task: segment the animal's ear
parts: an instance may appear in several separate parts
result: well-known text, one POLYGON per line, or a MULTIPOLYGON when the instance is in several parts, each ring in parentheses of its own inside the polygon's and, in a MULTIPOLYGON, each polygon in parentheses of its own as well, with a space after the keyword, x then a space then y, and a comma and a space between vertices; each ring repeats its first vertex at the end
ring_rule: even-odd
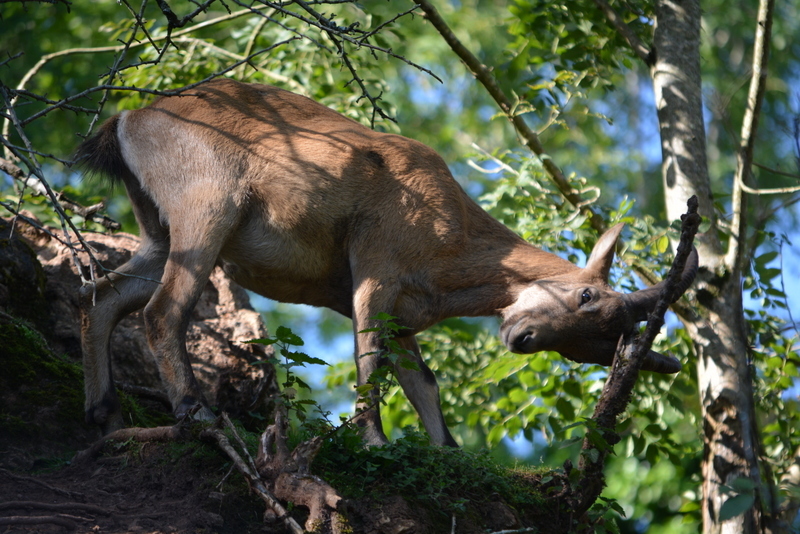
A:
POLYGON ((597 242, 587 262, 584 272, 589 277, 593 279, 600 279, 607 282, 611 266, 613 262, 616 244, 619 236, 624 227, 624 223, 619 223, 605 232, 597 242))

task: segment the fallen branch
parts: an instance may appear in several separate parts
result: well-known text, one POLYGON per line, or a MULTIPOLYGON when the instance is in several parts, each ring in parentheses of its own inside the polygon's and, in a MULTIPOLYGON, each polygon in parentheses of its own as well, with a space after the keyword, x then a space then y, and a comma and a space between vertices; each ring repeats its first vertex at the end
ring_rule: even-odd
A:
POLYGON ((90 461, 96 458, 104 448, 106 444, 112 441, 122 442, 133 440, 138 442, 159 441, 175 441, 185 439, 185 425, 182 421, 177 424, 172 426, 165 426, 150 428, 125 428, 114 431, 95 442, 92 446, 85 450, 78 452, 72 460, 72 464, 78 464, 90 461))
POLYGON ((276 515, 278 519, 283 521, 293 534, 302 534, 304 531, 281 503, 268 489, 260 477, 248 454, 248 461, 243 460, 241 456, 235 449, 222 429, 223 424, 233 431, 237 435, 235 429, 224 412, 214 423, 211 427, 201 432, 201 438, 214 442, 219 448, 223 450, 233 462, 239 472, 244 476, 253 492, 266 503, 270 510, 276 515))

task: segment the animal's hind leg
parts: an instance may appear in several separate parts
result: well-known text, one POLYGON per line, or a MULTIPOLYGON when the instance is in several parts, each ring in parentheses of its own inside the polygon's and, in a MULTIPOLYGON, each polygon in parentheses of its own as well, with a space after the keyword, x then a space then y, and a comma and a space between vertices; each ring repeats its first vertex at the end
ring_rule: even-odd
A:
POLYGON ((86 286, 80 289, 81 313, 81 338, 83 357, 86 419, 88 423, 100 425, 104 435, 124 426, 118 400, 111 373, 110 339, 114 328, 120 320, 128 314, 145 306, 159 285, 167 255, 166 245, 145 241, 141 248, 128 262, 106 277, 98 279, 95 286, 86 286))
POLYGON ((214 418, 203 397, 191 367, 185 341, 190 315, 208 280, 222 246, 235 225, 238 211, 223 194, 216 195, 207 191, 194 191, 202 197, 200 202, 189 197, 189 192, 185 191, 180 201, 183 205, 201 206, 193 218, 170 219, 170 249, 161 284, 145 308, 144 313, 148 342, 157 363, 162 380, 166 386, 175 415, 179 418, 184 416, 196 405, 200 403, 201 407, 194 417, 200 419, 214 418), (212 203, 215 198, 220 200, 219 206, 212 203))

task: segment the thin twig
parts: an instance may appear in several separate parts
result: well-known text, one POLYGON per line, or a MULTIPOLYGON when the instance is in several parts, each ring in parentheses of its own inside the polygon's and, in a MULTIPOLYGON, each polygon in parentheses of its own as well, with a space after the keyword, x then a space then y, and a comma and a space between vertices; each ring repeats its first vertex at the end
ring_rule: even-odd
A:
POLYGON ((653 57, 651 51, 638 37, 628 25, 606 0, 594 0, 594 2, 603 13, 611 24, 616 30, 626 41, 635 54, 648 66, 652 66, 653 62, 653 57))
POLYGON ((233 462, 237 469, 246 479, 251 488, 289 529, 294 534, 303 534, 304 530, 300 526, 291 516, 288 511, 281 503, 267 488, 256 471, 246 462, 242 458, 231 444, 224 432, 219 428, 220 418, 211 427, 201 432, 201 437, 214 442, 223 450, 233 462))
POLYGON ((786 177, 792 178, 796 180, 800 180, 800 174, 787 172, 776 169, 759 163, 754 161, 753 164, 755 166, 770 173, 786 177))
POLYGON ((756 33, 753 54, 752 74, 745 113, 742 124, 736 171, 734 178, 732 196, 733 215, 732 226, 733 231, 726 256, 726 264, 731 267, 734 273, 741 273, 747 261, 746 235, 748 226, 747 209, 747 190, 752 172, 753 153, 758 125, 766 87, 774 4, 774 0, 760 0, 756 26, 756 33))

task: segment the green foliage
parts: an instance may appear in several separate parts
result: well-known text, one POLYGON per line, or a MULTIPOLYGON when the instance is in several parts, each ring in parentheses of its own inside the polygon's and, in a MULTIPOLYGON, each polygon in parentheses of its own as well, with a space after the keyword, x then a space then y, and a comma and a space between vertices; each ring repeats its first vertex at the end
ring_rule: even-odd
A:
MULTIPOLYGON (((517 112, 526 114, 578 191, 595 193, 607 221, 628 223, 621 255, 624 265, 611 273, 616 288, 628 291, 641 286, 630 265, 663 276, 674 228, 664 224, 658 137, 647 127, 654 117, 648 80, 640 79, 627 48, 589 0, 560 3, 520 0, 509 4, 479 0, 438 5, 458 36, 493 70, 502 88, 517 98, 517 112)), ((408 17, 383 28, 374 41, 431 68, 444 79, 442 84, 400 63, 362 51, 353 55, 368 89, 389 99, 380 103, 400 123, 378 122, 377 128, 402 132, 435 147, 451 163, 455 174, 492 214, 533 243, 580 264, 597 237, 580 214, 565 205, 544 176, 540 159, 506 149, 517 144, 505 121, 490 120, 497 110, 421 17, 408 17), (485 173, 468 166, 463 156, 477 139, 492 155, 474 154, 485 173)), ((583 422, 594 407, 605 373, 600 367, 575 365, 555 354, 509 355, 496 339, 494 323, 452 319, 420 336, 424 354, 440 379, 445 416, 463 443, 476 450, 490 444, 502 452, 507 436, 532 442, 531 462, 554 464, 577 455, 575 440, 585 433, 583 422)), ((695 357, 688 334, 670 321, 655 350, 673 353, 685 364, 678 376, 641 374, 631 405, 619 428, 622 438, 608 464, 606 496, 616 498, 631 519, 647 522, 650 533, 696 531, 699 520, 700 415, 695 357)), ((157 67, 126 70, 117 82, 160 90, 196 81, 248 54, 305 32, 312 37, 275 48, 228 73, 241 79, 271 83, 309 95, 363 123, 372 122, 372 111, 325 35, 286 16, 262 26, 263 19, 243 17, 200 29, 168 50, 157 67)), ((783 473, 800 441, 800 405, 791 391, 798 381, 798 339, 785 314, 789 300, 784 279, 791 245, 787 236, 793 215, 776 222, 774 214, 785 202, 761 197, 750 205, 767 227, 750 232, 755 251, 744 283, 747 326, 765 458, 776 473, 783 473)), ((720 213, 728 213, 729 184, 740 136, 731 127, 744 114, 755 4, 735 6, 716 0, 704 5, 703 72, 708 124, 709 166, 720 213)), ((76 47, 115 45, 130 34, 132 15, 117 2, 104 0, 81 5, 74 2, 68 14, 63 5, 3 3, 0 49, 26 54, 4 63, 3 83, 13 87, 43 54, 76 47)), ((797 77, 797 4, 778 4, 766 97, 756 149, 758 161, 782 170, 794 169, 790 133, 797 108, 789 81, 797 77)), ((47 63, 29 83, 28 88, 54 100, 95 84, 114 59, 112 52, 87 55, 66 54, 47 63)), ((26 126, 26 132, 42 153, 66 156, 78 142, 76 130, 85 133, 90 119, 70 111, 57 111, 26 126)), ((280 345, 287 403, 309 424, 307 390, 296 370, 313 362, 291 348, 301 345, 280 328, 271 342, 280 345)), ((376 28, 394 16, 392 3, 370 0, 362 3, 326 7, 341 26, 359 21, 364 28, 376 28)), ((395 435, 418 418, 396 386, 385 395, 384 423, 395 435)), ((651 42, 651 4, 610 2, 644 43, 651 42)), ((127 93, 113 95, 104 113, 139 106, 153 97, 127 93)), ((111 195, 101 184, 87 182, 69 193, 88 204, 111 195)), ((793 178, 754 168, 754 183, 764 187, 794 185, 793 178)), ((747 506, 747 489, 732 486, 723 511, 734 516, 747 506)), ((327 384, 354 383, 354 365, 350 363, 332 366, 327 384)), ((152 4, 145 13, 151 37, 157 41, 164 33, 164 19, 152 4)), ((128 54, 128 58, 156 59, 145 37, 128 54)), ((47 203, 24 196, 24 206, 48 221, 47 203)), ((111 200, 113 216, 129 220, 125 201, 111 200)), ((30 115, 46 105, 29 101, 17 110, 30 115)), ((227 13, 213 6, 200 20, 210 21, 227 13)), ((75 177, 65 172, 55 185, 71 184, 75 177)), ((17 194, 4 198, 16 204, 17 194)), ((599 503, 601 513, 611 505, 599 503)))
POLYGON ((477 453, 429 445, 426 436, 407 430, 406 435, 392 443, 379 448, 363 448, 354 438, 354 431, 346 428, 325 443, 313 466, 314 471, 347 497, 358 498, 369 496, 378 500, 385 496, 400 495, 410 502, 437 511, 447 520, 453 513, 463 513, 481 503, 490 502, 496 494, 513 506, 526 507, 542 507, 546 502, 537 489, 539 480, 546 471, 536 473, 537 483, 533 484, 524 473, 500 467, 494 462, 486 451, 477 453))
MULTIPOLYGON (((509 26, 509 32, 517 38, 512 47, 517 53, 512 64, 518 68, 533 68, 532 76, 526 83, 528 90, 527 95, 534 99, 559 103, 562 95, 573 93, 576 88, 602 85, 613 88, 612 80, 619 70, 632 67, 633 54, 620 34, 606 22, 604 17, 594 2, 583 0, 573 0, 557 3, 546 2, 539 0, 516 0, 509 9, 514 18, 509 26)), ((650 20, 646 11, 653 8, 643 2, 634 7, 631 3, 623 4, 625 21, 633 31, 646 40, 649 33, 650 20)))

